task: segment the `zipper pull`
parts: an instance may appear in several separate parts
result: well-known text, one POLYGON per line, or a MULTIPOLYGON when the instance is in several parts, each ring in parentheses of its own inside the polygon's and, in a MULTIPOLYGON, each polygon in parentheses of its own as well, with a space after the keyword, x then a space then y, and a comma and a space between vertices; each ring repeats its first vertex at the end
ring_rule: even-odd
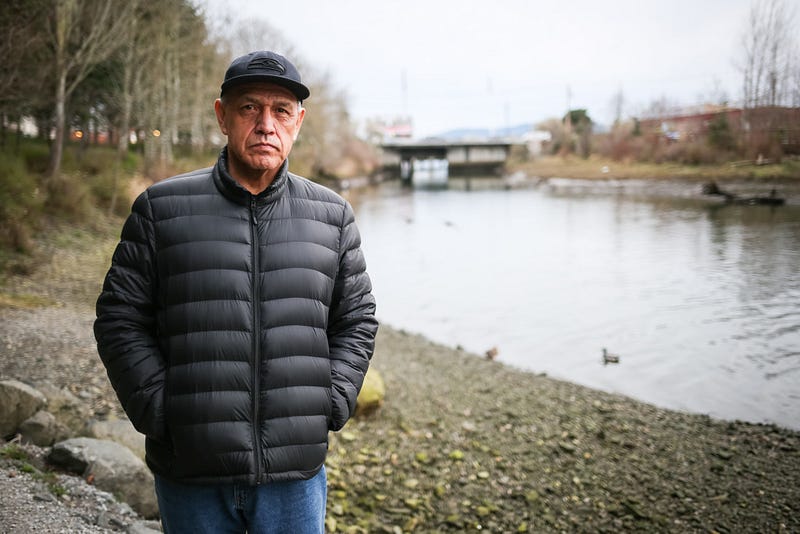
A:
POLYGON ((257 226, 258 223, 256 211, 256 201, 254 197, 252 197, 250 203, 251 221, 254 226, 257 226))

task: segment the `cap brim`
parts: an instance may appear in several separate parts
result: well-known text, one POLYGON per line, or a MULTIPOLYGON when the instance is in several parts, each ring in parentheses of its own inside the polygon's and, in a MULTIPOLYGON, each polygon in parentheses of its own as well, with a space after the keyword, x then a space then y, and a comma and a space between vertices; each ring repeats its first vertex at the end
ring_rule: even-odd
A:
POLYGON ((221 95, 233 87, 248 83, 261 82, 273 83, 289 89, 299 100, 306 100, 310 95, 310 91, 305 85, 280 76, 274 76, 263 74, 244 74, 229 79, 224 82, 221 87, 221 95))

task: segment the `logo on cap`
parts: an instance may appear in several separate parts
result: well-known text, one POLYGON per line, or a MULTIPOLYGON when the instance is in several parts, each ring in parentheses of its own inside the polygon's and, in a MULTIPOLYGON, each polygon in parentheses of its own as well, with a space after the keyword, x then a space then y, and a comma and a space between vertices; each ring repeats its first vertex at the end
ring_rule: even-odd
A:
POLYGON ((285 74, 286 69, 277 59, 260 57, 262 58, 255 58, 248 63, 247 70, 265 70, 274 71, 281 75, 285 74))

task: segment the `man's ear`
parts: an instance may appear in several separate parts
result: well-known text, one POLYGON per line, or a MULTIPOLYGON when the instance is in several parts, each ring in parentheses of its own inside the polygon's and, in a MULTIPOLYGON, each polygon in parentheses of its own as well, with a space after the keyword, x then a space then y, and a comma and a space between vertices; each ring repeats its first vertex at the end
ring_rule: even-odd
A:
POLYGON ((225 109, 221 99, 217 98, 214 103, 214 108, 219 127, 222 133, 227 136, 228 134, 224 119, 225 119, 225 109))
POLYGON ((297 140, 299 134, 304 118, 305 112, 305 108, 301 108, 298 114, 298 116, 296 124, 296 128, 294 133, 293 140, 297 140))

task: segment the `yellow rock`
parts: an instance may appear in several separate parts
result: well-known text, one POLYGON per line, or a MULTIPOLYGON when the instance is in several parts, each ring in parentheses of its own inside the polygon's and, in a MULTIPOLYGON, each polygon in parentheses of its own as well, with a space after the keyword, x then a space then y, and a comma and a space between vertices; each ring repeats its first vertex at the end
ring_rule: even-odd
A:
POLYGON ((355 416, 363 416, 371 414, 376 411, 382 406, 385 396, 385 388, 383 380, 379 372, 375 368, 370 367, 365 377, 362 388, 358 395, 355 416))

